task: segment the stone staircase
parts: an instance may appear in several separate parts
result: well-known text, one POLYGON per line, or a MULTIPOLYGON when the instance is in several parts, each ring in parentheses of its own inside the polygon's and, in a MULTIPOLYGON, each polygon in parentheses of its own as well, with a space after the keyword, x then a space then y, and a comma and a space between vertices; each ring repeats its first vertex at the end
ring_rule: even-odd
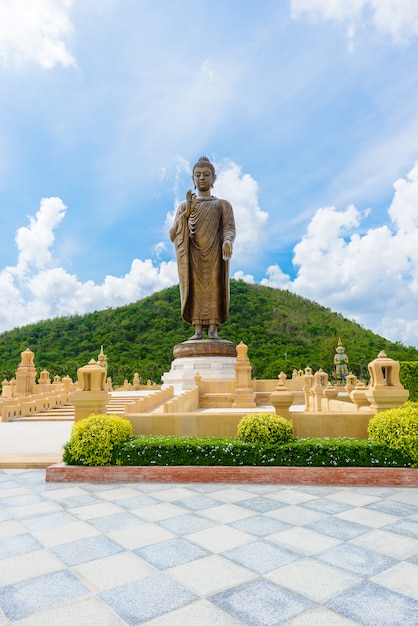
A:
MULTIPOLYGON (((70 405, 66 405, 54 408, 27 416, 16 418, 11 421, 28 422, 49 422, 70 421, 74 421, 74 406, 70 405)), ((127 395, 125 396, 112 397, 106 407, 106 414, 123 415, 127 404, 130 404, 135 401, 127 395)))

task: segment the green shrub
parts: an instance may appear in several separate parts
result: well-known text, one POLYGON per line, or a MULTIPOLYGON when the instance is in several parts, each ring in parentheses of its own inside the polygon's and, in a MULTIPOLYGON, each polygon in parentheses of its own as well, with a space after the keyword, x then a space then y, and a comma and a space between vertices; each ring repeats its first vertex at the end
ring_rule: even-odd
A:
POLYGON ((400 362, 400 381, 405 389, 409 390, 410 395, 409 396, 409 401, 418 401, 418 361, 411 362, 400 362))
POLYGON ((271 413, 253 413, 243 417, 239 423, 237 429, 238 439, 246 443, 265 444, 275 444, 287 442, 293 440, 293 424, 289 420, 271 413))
POLYGON ((368 428, 369 438, 373 441, 384 444, 403 453, 411 458, 414 467, 418 467, 418 403, 407 402, 405 406, 384 411, 378 414, 370 420, 368 428))
POLYGON ((382 467, 411 467, 411 460, 402 452, 368 440, 344 439, 298 439, 286 444, 276 445, 247 443, 231 438, 205 438, 191 437, 145 436, 132 437, 114 448, 112 464, 127 466, 263 466, 382 467))
POLYGON ((98 466, 112 465, 112 455, 114 446, 128 439, 132 436, 132 426, 128 420, 121 416, 102 414, 96 414, 90 416, 75 423, 72 429, 70 440, 64 446, 64 450, 63 459, 66 463, 75 465, 98 466))

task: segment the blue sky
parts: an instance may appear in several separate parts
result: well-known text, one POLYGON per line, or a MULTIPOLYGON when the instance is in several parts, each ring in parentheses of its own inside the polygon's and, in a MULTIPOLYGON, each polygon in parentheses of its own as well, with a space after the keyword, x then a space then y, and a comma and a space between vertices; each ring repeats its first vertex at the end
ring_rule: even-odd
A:
POLYGON ((238 230, 230 274, 238 278, 292 291, 328 307, 390 339, 418 346, 418 4, 410 0, 211 0, 0 0, 0 292, 2 296, 0 331, 58 315, 87 312, 132 302, 177 282, 174 251, 167 234, 176 206, 191 186, 190 166, 203 154, 216 164, 218 176, 214 194, 232 201, 238 230))

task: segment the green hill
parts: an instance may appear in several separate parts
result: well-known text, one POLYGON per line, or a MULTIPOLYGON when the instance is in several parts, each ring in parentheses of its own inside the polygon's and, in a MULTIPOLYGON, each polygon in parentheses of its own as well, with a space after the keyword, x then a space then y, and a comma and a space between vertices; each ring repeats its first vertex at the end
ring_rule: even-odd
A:
MULTIPOLYGON (((174 345, 188 339, 193 333, 193 329, 181 320, 179 286, 173 286, 129 305, 88 314, 51 319, 0 334, 0 377, 9 379, 14 375, 20 360, 20 353, 28 347, 35 353, 35 364, 38 370, 47 369, 52 376, 69 374, 75 380, 77 368, 97 357, 102 344, 108 357, 109 373, 115 383, 121 384, 126 377, 131 381, 134 373, 138 372, 143 380, 151 379, 159 383, 162 372, 169 370, 174 345)), ((219 337, 238 343, 242 341, 248 345, 248 354, 253 367, 253 375, 258 378, 276 378, 282 369, 290 376, 293 369, 303 369, 309 364, 315 371, 321 367, 331 374, 335 349, 340 336, 350 360, 350 369, 359 376, 367 375, 367 365, 382 349, 392 358, 402 361, 418 361, 418 349, 389 341, 334 312, 313 302, 286 291, 231 280, 231 303, 229 320, 220 328, 219 337)))

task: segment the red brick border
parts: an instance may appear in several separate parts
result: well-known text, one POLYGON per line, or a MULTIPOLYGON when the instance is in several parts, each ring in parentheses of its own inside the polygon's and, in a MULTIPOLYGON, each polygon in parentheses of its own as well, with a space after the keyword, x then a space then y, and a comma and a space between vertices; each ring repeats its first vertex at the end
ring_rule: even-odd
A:
POLYGON ((116 466, 98 467, 72 466, 60 463, 47 467, 46 472, 46 482, 88 482, 107 483, 148 482, 171 483, 191 483, 195 482, 232 483, 289 484, 380 486, 393 486, 414 487, 418 486, 418 469, 403 468, 301 467, 219 466, 116 466))

